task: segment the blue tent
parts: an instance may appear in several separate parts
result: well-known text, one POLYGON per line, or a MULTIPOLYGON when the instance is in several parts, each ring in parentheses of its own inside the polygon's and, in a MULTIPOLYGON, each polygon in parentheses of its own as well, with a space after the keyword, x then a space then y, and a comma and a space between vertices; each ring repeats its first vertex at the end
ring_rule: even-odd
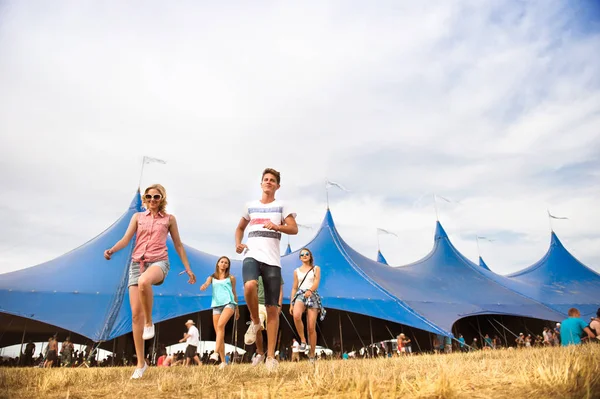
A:
MULTIPOLYGON (((104 249, 109 248, 123 236, 133 214, 142 210, 139 191, 124 215, 105 231, 79 248, 48 262, 22 270, 4 274, 0 280, 0 312, 40 321, 71 331, 96 341, 107 341, 131 331, 131 315, 127 285, 128 279, 128 269, 135 239, 125 248, 114 255, 109 262, 103 258, 104 249)), ((321 292, 325 307, 349 311, 408 325, 428 331, 439 333, 445 332, 415 313, 367 277, 342 248, 347 246, 339 237, 328 211, 327 215, 318 234, 308 246, 313 252, 323 268, 321 292)), ((167 242, 170 264, 170 274, 162 285, 154 287, 153 319, 156 323, 192 313, 210 309, 211 291, 199 292, 199 283, 194 286, 187 284, 187 275, 178 275, 185 269, 169 237, 167 242)), ((218 256, 210 255, 184 245, 192 268, 200 283, 214 271, 218 256)), ((284 299, 288 304, 293 269, 299 265, 296 252, 282 258, 283 275, 286 282, 284 299)), ((232 260, 231 273, 238 277, 237 291, 240 304, 245 304, 241 280, 241 261, 232 260)))
POLYGON ((383 255, 380 250, 378 250, 377 257, 377 262, 387 265, 389 264, 383 255))
POLYGON ((432 251, 423 259, 407 266, 392 268, 376 262, 362 262, 360 266, 366 275, 390 293, 400 299, 415 311, 437 325, 449 332, 457 320, 470 316, 492 314, 522 316, 546 320, 561 320, 562 316, 553 310, 498 283, 494 274, 469 261, 453 246, 441 225, 438 221, 436 225, 435 243, 432 251))
MULTIPOLYGON (((340 236, 335 226, 330 210, 328 209, 319 231, 310 243, 305 246, 310 249, 313 254, 316 264, 321 267, 321 280, 319 292, 323 299, 323 304, 326 309, 331 308, 365 315, 397 323, 440 334, 449 335, 450 329, 444 330, 416 312, 370 277, 365 274, 365 264, 378 263, 361 255, 349 247, 340 236)), ((293 281, 293 272, 300 264, 297 251, 282 258, 282 275, 287 287, 292 287, 287 282, 293 281)), ((284 301, 289 302, 289 289, 284 287, 284 301)))
POLYGON ((600 296, 598 292, 600 288, 600 275, 584 265, 573 256, 563 245, 554 232, 552 232, 550 246, 547 252, 538 262, 523 270, 507 276, 510 281, 507 286, 520 290, 524 295, 531 297, 566 316, 569 308, 574 307, 579 309, 584 320, 595 315, 597 310, 600 306, 600 296))

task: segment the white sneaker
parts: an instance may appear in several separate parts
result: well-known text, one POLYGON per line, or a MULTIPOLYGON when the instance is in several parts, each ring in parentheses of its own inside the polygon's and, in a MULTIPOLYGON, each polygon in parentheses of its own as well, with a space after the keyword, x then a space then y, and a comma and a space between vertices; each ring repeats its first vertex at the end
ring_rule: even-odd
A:
POLYGON ((273 372, 277 371, 278 366, 278 362, 276 359, 268 357, 265 362, 265 366, 268 372, 273 372))
POLYGON ((244 339, 245 345, 252 345, 255 343, 256 339, 256 333, 261 330, 261 325, 259 324, 255 324, 251 321, 248 329, 246 333, 245 334, 244 339))
POLYGON ((144 327, 143 335, 142 336, 144 340, 148 340, 153 338, 155 335, 155 328, 153 323, 150 327, 144 327))
POLYGON ((212 360, 214 360, 216 363, 219 359, 219 354, 215 352, 214 353, 210 355, 209 359, 212 360))
POLYGON ((133 373, 130 379, 141 379, 144 373, 147 369, 148 368, 148 364, 146 363, 145 362, 144 367, 140 368, 136 368, 133 373))
POLYGON ((219 370, 222 370, 226 368, 227 367, 227 363, 223 362, 218 366, 219 370))
POLYGON ((257 354, 252 360, 252 366, 256 366, 264 361, 264 355, 262 354, 257 354))

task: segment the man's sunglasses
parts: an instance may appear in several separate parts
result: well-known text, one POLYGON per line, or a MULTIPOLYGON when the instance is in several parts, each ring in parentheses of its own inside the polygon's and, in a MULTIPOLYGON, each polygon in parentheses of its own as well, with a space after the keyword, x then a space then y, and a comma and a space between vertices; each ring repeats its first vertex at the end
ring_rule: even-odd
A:
POLYGON ((300 253, 301 258, 303 256, 307 256, 311 255, 307 252, 304 252, 300 253))
POLYGON ((162 195, 158 194, 153 195, 147 194, 145 194, 144 198, 148 200, 154 199, 154 200, 158 201, 162 199, 162 195))

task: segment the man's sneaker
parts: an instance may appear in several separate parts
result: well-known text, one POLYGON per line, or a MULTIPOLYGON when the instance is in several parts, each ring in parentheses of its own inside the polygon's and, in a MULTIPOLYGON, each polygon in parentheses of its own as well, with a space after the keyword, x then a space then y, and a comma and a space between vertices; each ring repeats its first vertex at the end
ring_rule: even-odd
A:
POLYGON ((302 353, 306 352, 307 348, 307 344, 303 342, 302 342, 299 347, 299 352, 304 352, 302 353))
POLYGON ((143 334, 142 336, 144 340, 148 340, 153 338, 155 334, 155 328, 153 323, 150 327, 144 327, 143 334))
POLYGON ((265 361, 265 366, 268 372, 273 372, 277 371, 278 365, 278 361, 275 359, 271 357, 268 357, 265 361))
POLYGON ((256 366, 264 361, 264 359, 265 359, 263 354, 256 354, 256 355, 252 360, 252 366, 256 366))
POLYGON ((214 353, 210 355, 210 360, 212 360, 216 362, 219 361, 219 354, 215 352, 214 353))
POLYGON ((148 368, 148 364, 146 363, 145 362, 144 367, 140 368, 136 368, 133 373, 130 379, 141 379, 144 373, 147 369, 148 368))
POLYGON ((223 363, 220 363, 219 367, 218 365, 219 370, 222 370, 226 368, 227 367, 227 363, 225 362, 221 362, 223 363))
POLYGON ((245 345, 252 345, 255 343, 256 339, 256 333, 261 330, 261 325, 259 324, 255 324, 251 321, 248 329, 246 333, 245 334, 244 339, 245 345))

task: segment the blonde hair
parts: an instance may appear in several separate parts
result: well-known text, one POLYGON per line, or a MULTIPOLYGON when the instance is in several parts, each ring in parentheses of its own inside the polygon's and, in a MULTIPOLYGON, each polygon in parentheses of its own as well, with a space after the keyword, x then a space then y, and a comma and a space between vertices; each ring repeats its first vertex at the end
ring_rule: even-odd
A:
POLYGON ((144 194, 142 194, 142 204, 143 202, 145 209, 149 209, 148 205, 148 201, 145 199, 145 195, 151 190, 154 189, 158 191, 161 195, 162 197, 161 201, 159 205, 159 212, 164 213, 166 209, 167 202, 166 191, 164 187, 162 185, 158 184, 153 184, 145 189, 144 194))

